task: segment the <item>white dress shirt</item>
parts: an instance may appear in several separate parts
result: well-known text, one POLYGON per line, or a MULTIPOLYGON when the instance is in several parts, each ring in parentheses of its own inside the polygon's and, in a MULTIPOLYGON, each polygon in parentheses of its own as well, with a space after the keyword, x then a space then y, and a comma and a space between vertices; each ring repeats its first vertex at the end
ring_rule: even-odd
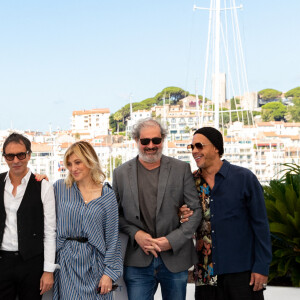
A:
MULTIPOLYGON (((9 171, 5 179, 4 202, 6 217, 5 226, 1 250, 10 251, 18 251, 17 217, 17 212, 24 195, 31 175, 30 169, 22 179, 21 184, 17 187, 17 191, 15 196, 12 195, 13 186, 9 177, 9 171)), ((56 267, 55 263, 56 240, 56 222, 55 201, 53 185, 44 179, 41 184, 41 199, 43 204, 44 218, 44 271, 53 272, 56 267)))

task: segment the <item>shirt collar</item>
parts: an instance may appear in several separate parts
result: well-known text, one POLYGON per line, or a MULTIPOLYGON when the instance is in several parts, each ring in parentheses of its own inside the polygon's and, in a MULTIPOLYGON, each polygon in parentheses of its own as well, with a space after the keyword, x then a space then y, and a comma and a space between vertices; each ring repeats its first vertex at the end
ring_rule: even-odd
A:
MULTIPOLYGON (((222 160, 223 163, 220 169, 216 174, 220 174, 221 175, 225 178, 227 175, 229 171, 230 165, 230 163, 224 159, 225 160, 222 160)), ((198 169, 196 175, 197 176, 201 176, 202 170, 200 169, 198 169)))
POLYGON ((225 178, 228 174, 230 166, 230 163, 224 159, 223 162, 223 163, 220 169, 217 174, 219 174, 223 176, 225 178))
MULTIPOLYGON (((30 169, 28 169, 28 171, 26 175, 22 178, 21 183, 21 184, 25 184, 23 183, 27 184, 30 178, 31 174, 32 173, 30 169)), ((11 183, 11 181, 9 175, 9 171, 8 171, 5 177, 4 181, 7 181, 11 183)))

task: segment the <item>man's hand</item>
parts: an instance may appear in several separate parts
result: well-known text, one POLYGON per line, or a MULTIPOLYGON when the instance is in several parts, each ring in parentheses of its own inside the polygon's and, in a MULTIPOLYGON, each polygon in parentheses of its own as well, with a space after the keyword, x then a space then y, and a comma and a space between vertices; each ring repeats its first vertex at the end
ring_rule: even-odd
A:
POLYGON ((54 281, 53 276, 53 272, 44 272, 40 280, 40 295, 44 295, 43 294, 51 289, 53 285, 54 281))
POLYGON ((262 275, 258 273, 251 273, 251 277, 249 285, 253 285, 253 291, 257 291, 263 289, 263 285, 266 284, 267 284, 268 278, 268 276, 262 275))
POLYGON ((149 255, 149 252, 153 254, 156 257, 158 257, 157 252, 159 252, 161 251, 157 245, 150 242, 151 239, 152 241, 152 236, 149 234, 141 230, 138 230, 135 235, 135 239, 138 244, 144 252, 145 254, 149 255))
POLYGON ((185 203, 179 210, 179 213, 178 214, 180 219, 180 223, 184 223, 188 221, 190 216, 194 215, 193 214, 193 212, 190 208, 189 209, 185 203))
MULTIPOLYGON (((151 241, 152 246, 155 246, 159 248, 161 252, 162 251, 166 251, 172 249, 171 245, 166 237, 159 237, 161 238, 149 239, 150 243, 151 241)), ((147 249, 151 248, 149 246, 145 246, 146 250, 147 249)))
POLYGON ((111 292, 112 288, 112 279, 108 276, 104 274, 101 278, 98 287, 99 285, 100 293, 101 294, 105 294, 111 292))

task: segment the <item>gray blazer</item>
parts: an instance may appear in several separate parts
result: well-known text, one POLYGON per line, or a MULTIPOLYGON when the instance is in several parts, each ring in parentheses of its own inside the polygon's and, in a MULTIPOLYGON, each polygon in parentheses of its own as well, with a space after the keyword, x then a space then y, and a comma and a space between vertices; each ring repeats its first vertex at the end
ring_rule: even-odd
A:
MULTIPOLYGON (((161 237, 165 236, 171 244, 172 249, 160 253, 161 258, 168 269, 172 272, 180 272, 186 270, 197 261, 196 251, 192 239, 193 235, 201 220, 201 210, 198 195, 192 175, 189 164, 163 155, 161 161, 160 172, 158 186, 156 221, 156 227, 157 237, 161 237), (181 224, 178 215, 179 208, 186 203, 194 212, 188 222, 181 224)), ((129 239, 125 256, 125 266, 145 267, 149 265, 154 257, 150 254, 146 255, 136 242, 134 236, 138 230, 142 230, 146 231, 141 220, 138 195, 137 166, 137 158, 134 158, 114 170, 113 177, 113 188, 115 192, 119 203, 120 223, 120 231, 128 235, 129 239)))

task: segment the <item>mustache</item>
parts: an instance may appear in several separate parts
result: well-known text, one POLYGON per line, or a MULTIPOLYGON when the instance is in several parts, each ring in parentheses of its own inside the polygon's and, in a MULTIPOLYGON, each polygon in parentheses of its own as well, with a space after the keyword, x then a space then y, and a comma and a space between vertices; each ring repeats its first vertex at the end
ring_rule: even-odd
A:
POLYGON ((144 147, 144 151, 147 151, 151 150, 149 151, 158 150, 158 147, 151 147, 153 148, 148 147, 144 147))

